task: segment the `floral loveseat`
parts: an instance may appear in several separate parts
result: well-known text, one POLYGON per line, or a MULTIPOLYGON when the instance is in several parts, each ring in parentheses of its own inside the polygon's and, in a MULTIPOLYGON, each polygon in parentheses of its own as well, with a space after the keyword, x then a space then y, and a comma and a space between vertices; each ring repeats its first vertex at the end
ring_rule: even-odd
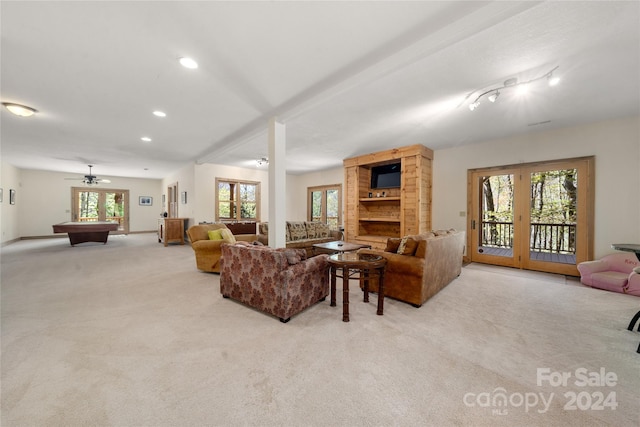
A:
MULTIPOLYGON (((385 251, 381 251, 370 249, 360 249, 357 253, 366 253, 380 255, 387 259, 384 278, 384 289, 385 297, 391 297, 411 304, 416 307, 420 306, 460 275, 465 244, 465 231, 449 230, 439 230, 420 234, 388 239, 385 251)), ((378 286, 374 281, 370 286, 370 290, 376 292, 378 286)))
MULTIPOLYGON (((313 255, 313 244, 324 243, 340 240, 342 236, 340 232, 335 230, 331 230, 328 225, 320 222, 304 221, 286 221, 286 248, 305 249, 308 258, 313 255)), ((268 222, 263 222, 259 224, 259 241, 268 246, 268 222)))
POLYGON ((255 245, 245 242, 238 242, 234 244, 222 244, 222 267, 220 275, 220 291, 223 297, 233 299, 277 317, 284 323, 288 322, 293 315, 326 298, 329 292, 327 255, 321 255, 306 259, 305 252, 299 249, 290 249, 284 248, 276 249, 260 245, 255 245))

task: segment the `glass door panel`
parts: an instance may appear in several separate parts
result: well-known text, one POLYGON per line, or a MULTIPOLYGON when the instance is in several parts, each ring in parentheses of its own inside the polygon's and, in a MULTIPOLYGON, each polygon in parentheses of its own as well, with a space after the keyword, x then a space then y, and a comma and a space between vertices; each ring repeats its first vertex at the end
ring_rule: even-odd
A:
POLYGON ((322 221, 322 208, 323 204, 322 201, 323 191, 311 191, 310 195, 311 201, 311 221, 322 221))
POLYGON ((339 196, 340 192, 336 189, 330 189, 326 191, 326 222, 332 230, 337 230, 341 224, 339 224, 339 211, 340 207, 339 200, 339 196))
POLYGON ((559 163, 526 168, 523 175, 527 179, 522 183, 529 188, 530 205, 528 211, 524 215, 524 221, 527 225, 528 245, 522 249, 523 263, 525 268, 571 275, 576 275, 578 257, 586 257, 588 250, 586 223, 582 218, 587 216, 586 207, 587 191, 586 162, 559 162, 559 163))
POLYGON ((105 220, 108 221, 117 222, 119 225, 118 231, 124 231, 125 209, 125 197, 124 193, 120 192, 106 192, 105 195, 105 220))
POLYGON ((80 191, 78 195, 76 204, 78 213, 74 219, 76 222, 92 222, 99 221, 99 193, 91 191, 80 191))
POLYGON ((518 177, 517 170, 507 170, 501 169, 494 171, 485 171, 473 174, 473 184, 476 189, 474 193, 474 210, 471 221, 472 245, 471 261, 485 262, 508 266, 518 266, 517 252, 513 250, 519 238, 516 233, 515 210, 517 206, 515 194, 516 177, 518 177))

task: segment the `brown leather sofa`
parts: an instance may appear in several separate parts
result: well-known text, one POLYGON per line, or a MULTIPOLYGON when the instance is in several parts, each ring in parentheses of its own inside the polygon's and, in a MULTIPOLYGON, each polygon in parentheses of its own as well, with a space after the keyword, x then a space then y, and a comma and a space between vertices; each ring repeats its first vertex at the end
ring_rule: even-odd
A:
MULTIPOLYGON (((212 223, 210 224, 203 224, 191 226, 187 231, 188 236, 195 254, 197 268, 202 271, 219 273, 220 269, 221 247, 223 243, 228 243, 231 241, 219 240, 210 240, 208 233, 210 230, 223 229, 228 229, 224 223, 212 223)), ((257 234, 246 234, 244 235, 234 235, 235 241, 243 241, 252 242, 258 239, 257 234)))
MULTIPOLYGON (((328 225, 320 222, 304 221, 286 221, 286 247, 296 249, 304 249, 308 257, 314 256, 313 245, 319 243, 324 243, 341 240, 342 236, 342 232, 335 230, 331 230, 328 225)), ((265 245, 268 245, 268 223, 263 222, 259 224, 259 241, 265 245)))
MULTIPOLYGON (((406 236, 402 239, 388 239, 385 251, 369 249, 362 249, 357 252, 380 255, 387 259, 384 278, 384 284, 385 296, 409 303, 416 307, 420 306, 460 275, 465 244, 465 232, 453 230, 440 230, 421 234, 406 236)), ((374 280, 370 285, 370 290, 377 292, 377 284, 374 280)))
POLYGON ((265 246, 252 245, 246 242, 238 242, 234 244, 222 244, 222 269, 220 275, 220 291, 224 298, 230 298, 277 317, 285 324, 291 317, 321 300, 325 299, 329 292, 328 269, 327 254, 305 259, 304 250, 283 248, 276 249, 265 246))

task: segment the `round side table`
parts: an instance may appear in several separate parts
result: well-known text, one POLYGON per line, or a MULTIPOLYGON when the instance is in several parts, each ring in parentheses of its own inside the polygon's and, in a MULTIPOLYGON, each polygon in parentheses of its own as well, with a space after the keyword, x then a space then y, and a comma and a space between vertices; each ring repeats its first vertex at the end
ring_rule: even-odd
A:
POLYGON ((360 281, 363 286, 364 294, 364 302, 369 302, 368 294, 369 282, 373 276, 377 278, 378 282, 378 294, 377 315, 383 315, 384 301, 384 271, 387 261, 382 256, 367 254, 359 254, 355 252, 345 252, 332 255, 328 258, 330 267, 331 289, 331 299, 330 306, 336 306, 336 277, 342 277, 343 281, 343 322, 349 322, 349 280, 352 272, 358 272, 360 281), (341 275, 337 273, 341 269, 341 275))

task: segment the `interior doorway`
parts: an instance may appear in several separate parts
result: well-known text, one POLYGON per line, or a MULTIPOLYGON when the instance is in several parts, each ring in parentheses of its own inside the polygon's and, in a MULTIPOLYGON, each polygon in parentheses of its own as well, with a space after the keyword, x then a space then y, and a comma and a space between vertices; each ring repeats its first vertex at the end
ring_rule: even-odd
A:
POLYGON ((169 185, 167 189, 167 205, 168 209, 167 212, 169 218, 179 218, 178 211, 178 182, 169 185))
POLYGON ((470 211, 468 229, 468 254, 470 261, 577 276, 577 263, 593 258, 594 157, 581 158, 468 170, 468 190, 470 211))
POLYGON ((76 222, 84 222, 107 221, 117 222, 119 225, 118 230, 114 233, 129 233, 129 190, 109 189, 89 189, 78 187, 72 187, 72 220, 76 222))

